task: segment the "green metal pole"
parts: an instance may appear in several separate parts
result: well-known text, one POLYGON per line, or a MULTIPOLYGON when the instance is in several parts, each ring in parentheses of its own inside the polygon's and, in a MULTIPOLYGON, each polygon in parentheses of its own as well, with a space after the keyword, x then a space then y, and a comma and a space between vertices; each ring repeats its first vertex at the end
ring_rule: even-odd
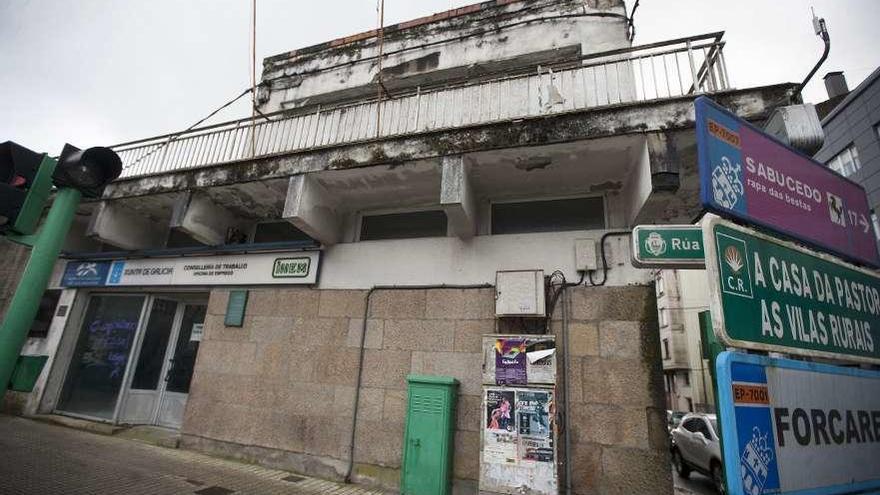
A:
POLYGON ((0 398, 4 395, 17 362, 20 351, 39 308, 40 301, 48 283, 61 248, 69 230, 81 197, 80 191, 72 188, 62 188, 58 192, 32 250, 30 257, 0 328, 0 383, 2 387, 0 398))

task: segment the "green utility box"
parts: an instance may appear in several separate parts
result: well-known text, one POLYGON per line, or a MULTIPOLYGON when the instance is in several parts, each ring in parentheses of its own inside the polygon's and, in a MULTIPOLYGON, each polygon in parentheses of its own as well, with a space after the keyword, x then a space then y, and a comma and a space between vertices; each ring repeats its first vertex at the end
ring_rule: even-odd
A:
POLYGON ((409 375, 407 379, 408 385, 408 400, 401 481, 401 495, 448 495, 451 491, 451 476, 455 415, 458 381, 452 377, 419 375, 409 375))
POLYGON ((48 359, 48 356, 30 356, 20 355, 9 384, 8 389, 21 392, 31 392, 44 366, 48 359))

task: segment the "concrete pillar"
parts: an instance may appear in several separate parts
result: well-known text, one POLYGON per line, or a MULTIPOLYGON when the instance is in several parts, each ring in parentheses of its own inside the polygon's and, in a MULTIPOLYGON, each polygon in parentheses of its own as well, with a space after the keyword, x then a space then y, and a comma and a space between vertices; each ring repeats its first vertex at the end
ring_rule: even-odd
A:
POLYGON ((325 245, 331 245, 339 242, 341 235, 341 223, 337 205, 335 200, 313 175, 304 174, 291 177, 289 184, 282 217, 312 238, 325 245))
POLYGON ((221 245, 225 243, 228 231, 231 227, 241 229, 244 221, 240 218, 225 208, 215 203, 206 195, 190 191, 180 194, 173 207, 170 226, 181 230, 199 242, 208 245, 221 245))
POLYGON ((462 156, 448 156, 441 159, 442 168, 441 191, 440 203, 446 213, 451 231, 460 238, 468 239, 474 236, 477 230, 477 206, 471 186, 468 171, 469 167, 462 156))
POLYGON ((127 250, 133 250, 157 248, 163 247, 167 234, 167 226, 154 221, 145 215, 132 210, 113 201, 101 201, 93 212, 86 232, 87 236, 108 244, 127 250))

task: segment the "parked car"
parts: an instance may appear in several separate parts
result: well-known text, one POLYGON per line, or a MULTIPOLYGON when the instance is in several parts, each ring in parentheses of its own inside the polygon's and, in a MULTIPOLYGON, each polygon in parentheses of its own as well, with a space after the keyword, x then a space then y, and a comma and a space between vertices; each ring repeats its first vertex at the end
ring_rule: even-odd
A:
POLYGON ((676 411, 667 410, 668 430, 670 432, 678 426, 681 422, 683 418, 687 413, 686 412, 676 411))
POLYGON ((673 443, 672 452, 673 463, 679 476, 686 479, 693 470, 711 477, 719 494, 725 495, 723 468, 717 424, 717 419, 715 415, 696 413, 692 413, 684 416, 681 422, 672 432, 673 443))

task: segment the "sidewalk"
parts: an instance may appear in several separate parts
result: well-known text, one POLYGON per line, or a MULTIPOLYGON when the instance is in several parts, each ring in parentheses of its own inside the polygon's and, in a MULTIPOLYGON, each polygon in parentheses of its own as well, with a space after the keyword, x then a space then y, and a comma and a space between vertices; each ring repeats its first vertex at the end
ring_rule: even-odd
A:
POLYGON ((189 451, 164 448, 116 437, 99 435, 34 421, 18 417, 0 416, 0 493, 7 494, 186 494, 209 495, 245 494, 342 495, 385 495, 383 491, 366 489, 212 457, 189 451))

